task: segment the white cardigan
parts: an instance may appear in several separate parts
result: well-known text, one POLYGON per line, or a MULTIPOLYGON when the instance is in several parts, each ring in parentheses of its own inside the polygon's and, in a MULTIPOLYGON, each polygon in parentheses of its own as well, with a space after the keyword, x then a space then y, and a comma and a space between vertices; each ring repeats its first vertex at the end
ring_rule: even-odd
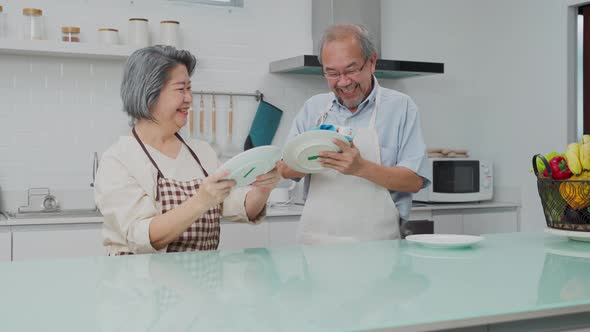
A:
MULTIPOLYGON (((133 136, 121 136, 119 141, 112 145, 102 156, 95 183, 95 201, 104 217, 103 230, 103 245, 108 247, 109 254, 125 251, 137 253, 153 253, 158 251, 151 246, 149 235, 149 225, 155 216, 160 215, 161 205, 156 201, 157 187, 157 171, 139 144, 133 136)), ((169 158, 145 143, 146 148, 166 178, 184 181, 205 177, 199 166, 184 144, 176 159, 169 158)), ((233 190, 223 203, 223 216, 233 221, 259 223, 265 215, 265 211, 254 221, 249 221, 245 209, 245 197, 250 188, 246 187, 233 190)), ((191 147, 208 173, 213 173, 220 164, 215 152, 206 141, 184 140, 191 147)), ((165 247, 159 252, 166 252, 165 247)))

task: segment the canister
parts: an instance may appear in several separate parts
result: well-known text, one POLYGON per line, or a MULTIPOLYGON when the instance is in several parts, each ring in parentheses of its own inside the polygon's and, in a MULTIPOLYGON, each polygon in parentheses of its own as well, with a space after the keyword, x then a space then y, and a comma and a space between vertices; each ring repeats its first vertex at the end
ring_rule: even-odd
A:
POLYGON ((171 20, 165 20, 160 22, 160 44, 178 47, 179 22, 171 20))
POLYGON ((61 28, 62 32, 62 41, 67 42, 80 42, 80 28, 78 27, 73 26, 69 27, 65 26, 61 28))
POLYGON ((119 44, 119 32, 117 29, 109 28, 99 28, 98 31, 99 43, 102 44, 110 44, 114 45, 119 44))
POLYGON ((148 24, 148 19, 142 18, 129 18, 128 35, 128 41, 129 45, 135 46, 140 48, 150 46, 150 40, 148 24))
POLYGON ((22 12, 23 16, 22 33, 24 39, 34 40, 38 40, 45 39, 44 22, 41 9, 33 8, 24 8, 22 12))

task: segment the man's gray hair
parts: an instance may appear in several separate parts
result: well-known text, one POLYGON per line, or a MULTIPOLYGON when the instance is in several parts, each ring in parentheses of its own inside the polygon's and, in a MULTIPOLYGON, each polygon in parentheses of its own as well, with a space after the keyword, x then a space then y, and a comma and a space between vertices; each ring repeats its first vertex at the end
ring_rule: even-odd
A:
POLYGON ((141 119, 154 120, 153 116, 150 111, 150 107, 157 101, 161 90, 168 79, 169 72, 178 65, 184 65, 187 69, 189 76, 193 74, 196 64, 196 58, 189 51, 183 50, 179 50, 170 46, 157 45, 136 50, 131 54, 126 63, 120 91, 123 104, 123 110, 130 116, 132 124, 141 119))
POLYGON ((361 48, 361 52, 364 60, 366 60, 377 52, 375 45, 372 40, 367 29, 360 25, 352 24, 335 24, 326 29, 319 44, 319 52, 318 59, 321 65, 322 61, 322 54, 325 44, 329 42, 343 40, 347 38, 352 37, 358 41, 361 48))

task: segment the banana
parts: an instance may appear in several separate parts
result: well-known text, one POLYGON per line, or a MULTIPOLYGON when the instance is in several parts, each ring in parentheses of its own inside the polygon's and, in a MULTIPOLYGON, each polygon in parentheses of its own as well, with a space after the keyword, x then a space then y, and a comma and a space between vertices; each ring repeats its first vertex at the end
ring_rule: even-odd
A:
POLYGON ((578 143, 571 143, 567 146, 566 151, 566 157, 568 164, 569 168, 572 172, 574 174, 579 175, 582 171, 582 165, 580 159, 580 144, 578 143))
POLYGON ((590 135, 584 135, 579 147, 580 155, 580 161, 584 170, 590 170, 590 135), (586 141, 586 136, 588 136, 588 142, 584 142, 586 141))

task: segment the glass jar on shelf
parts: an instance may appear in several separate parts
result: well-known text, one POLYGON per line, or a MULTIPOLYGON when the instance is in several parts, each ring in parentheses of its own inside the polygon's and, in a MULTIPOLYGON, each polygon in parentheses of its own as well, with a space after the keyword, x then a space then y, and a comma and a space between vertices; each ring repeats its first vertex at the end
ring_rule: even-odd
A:
POLYGON ((61 28, 62 34, 62 41, 67 42, 80 42, 80 29, 79 27, 71 26, 69 27, 65 26, 61 28))
POLYGON ((40 40, 45 39, 44 21, 42 15, 43 13, 41 9, 33 8, 24 8, 22 12, 23 16, 23 38, 31 40, 40 40))

